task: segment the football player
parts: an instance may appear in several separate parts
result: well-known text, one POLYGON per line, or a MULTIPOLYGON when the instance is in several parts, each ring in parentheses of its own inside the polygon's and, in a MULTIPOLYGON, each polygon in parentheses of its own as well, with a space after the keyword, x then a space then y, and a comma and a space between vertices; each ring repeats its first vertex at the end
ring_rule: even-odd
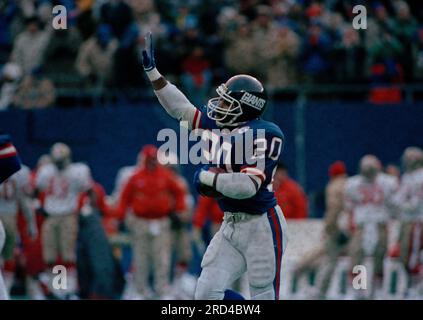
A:
MULTIPOLYGON (((0 186, 7 179, 15 173, 21 169, 21 163, 17 153, 17 151, 11 141, 10 136, 0 131, 0 186)), ((3 278, 2 274, 0 272, 0 300, 5 300, 9 298, 3 278)), ((6 233, 3 226, 2 222, 0 220, 0 252, 2 252, 6 239, 6 233)))
POLYGON ((400 242, 400 257, 411 276, 412 286, 421 281, 422 273, 423 241, 423 151, 417 147, 408 147, 404 152, 402 156, 402 163, 404 171, 401 181, 399 191, 395 196, 395 201, 400 212, 401 223, 400 242))
POLYGON ((142 52, 142 63, 159 101, 170 116, 187 124, 190 129, 200 129, 200 133, 207 134, 219 132, 218 139, 225 140, 230 161, 217 161, 217 167, 207 164, 199 168, 194 177, 195 186, 200 193, 218 198, 219 205, 224 213, 224 221, 208 247, 202 261, 202 271, 196 286, 195 299, 228 299, 231 292, 227 290, 232 283, 248 270, 249 285, 252 299, 279 299, 282 256, 287 245, 286 222, 272 190, 272 181, 284 142, 284 135, 278 126, 260 118, 265 110, 267 99, 265 90, 260 81, 250 75, 236 75, 216 89, 218 96, 209 100, 206 108, 199 109, 192 105, 185 95, 163 77, 156 68, 151 32, 145 38, 145 48, 142 52), (251 143, 242 144, 242 148, 236 143, 237 139, 251 143), (253 136, 250 140, 247 135, 253 136))
POLYGON ((35 240, 38 232, 35 218, 35 214, 31 204, 30 169, 26 166, 22 165, 21 169, 0 185, 0 220, 3 224, 6 234, 5 244, 1 255, 5 262, 4 277, 9 291, 13 283, 14 275, 14 255, 19 237, 18 222, 18 214, 20 210, 25 218, 28 225, 28 233, 31 239, 35 240))
POLYGON ((77 222, 78 201, 81 193, 89 190, 92 186, 92 182, 90 170, 87 165, 80 163, 72 163, 70 147, 61 142, 53 144, 50 154, 52 163, 44 165, 40 168, 37 174, 35 184, 37 192, 44 192, 43 209, 46 217, 43 223, 41 233, 43 258, 50 272, 60 257, 68 270, 69 280, 69 289, 65 294, 74 294, 72 284, 76 284, 76 273, 75 268, 76 252, 77 222))
MULTIPOLYGON (((378 283, 383 273, 383 262, 387 248, 387 224, 394 212, 393 197, 398 188, 398 184, 396 178, 381 172, 382 166, 378 158, 373 155, 366 155, 360 160, 359 169, 359 174, 347 179, 345 186, 345 210, 351 214, 351 222, 352 238, 350 244, 350 254, 352 261, 352 270, 355 265, 359 265, 365 257, 374 258, 374 271, 376 283, 378 283)), ((369 294, 373 294, 374 290, 369 290, 369 294)))

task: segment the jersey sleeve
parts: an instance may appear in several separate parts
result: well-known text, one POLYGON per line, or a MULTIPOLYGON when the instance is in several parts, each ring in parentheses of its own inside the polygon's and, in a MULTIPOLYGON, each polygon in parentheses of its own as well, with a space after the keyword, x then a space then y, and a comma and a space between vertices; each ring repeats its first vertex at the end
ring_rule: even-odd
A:
POLYGON ((82 192, 86 191, 92 187, 92 183, 91 172, 90 168, 86 165, 81 163, 82 164, 76 164, 72 173, 73 178, 74 178, 77 183, 79 191, 82 192))
POLYGON ((195 127, 198 120, 199 111, 187 98, 176 86, 168 82, 166 86, 159 90, 156 90, 155 93, 160 103, 169 115, 174 118, 181 122, 189 123, 188 124, 189 129, 193 129, 195 127))
POLYGON ((201 108, 203 109, 196 109, 196 113, 193 119, 192 126, 192 130, 198 129, 209 130, 216 129, 217 127, 216 122, 208 117, 205 108, 201 108))
POLYGON ((16 177, 17 185, 20 191, 27 195, 31 194, 31 182, 30 171, 28 167, 24 166, 22 166, 21 170, 16 173, 16 177))
POLYGON ((112 194, 115 200, 118 198, 122 191, 124 186, 135 171, 137 169, 134 167, 124 167, 120 169, 119 168, 115 181, 115 186, 113 191, 112 194))
POLYGON ((0 175, 0 184, 2 183, 11 176, 15 173, 21 169, 21 163, 17 151, 13 144, 11 142, 9 135, 4 134, 0 131, 0 168, 1 166, 0 175))
POLYGON ((134 192, 133 182, 136 176, 132 176, 125 184, 119 197, 118 202, 117 208, 116 212, 119 219, 123 220, 125 216, 127 208, 129 207, 132 201, 133 197, 133 190, 134 192))
POLYGON ((390 200, 391 199, 393 195, 397 192, 399 188, 399 184, 398 180, 394 177, 388 177, 388 182, 386 186, 387 186, 387 192, 389 196, 390 200))
POLYGON ((54 170, 52 165, 48 164, 41 167, 38 171, 36 177, 35 184, 36 188, 40 190, 41 191, 46 191, 49 186, 49 182, 54 170))
POLYGON ((345 205, 345 209, 348 211, 352 211, 354 208, 355 204, 357 201, 357 195, 355 191, 355 180, 351 180, 354 178, 349 178, 351 179, 348 179, 345 185, 344 200, 345 205))

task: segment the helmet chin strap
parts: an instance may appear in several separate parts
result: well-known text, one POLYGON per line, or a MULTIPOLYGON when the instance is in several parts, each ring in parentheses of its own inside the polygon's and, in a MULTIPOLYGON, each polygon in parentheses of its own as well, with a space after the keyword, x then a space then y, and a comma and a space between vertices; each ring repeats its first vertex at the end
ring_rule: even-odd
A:
MULTIPOLYGON (((216 120, 216 124, 220 127, 236 127, 242 125, 246 123, 246 121, 240 122, 235 122, 235 120, 239 118, 240 115, 236 115, 238 116, 233 116, 231 120, 227 122, 221 122, 221 120, 216 120)), ((224 117, 222 120, 225 119, 224 117)))

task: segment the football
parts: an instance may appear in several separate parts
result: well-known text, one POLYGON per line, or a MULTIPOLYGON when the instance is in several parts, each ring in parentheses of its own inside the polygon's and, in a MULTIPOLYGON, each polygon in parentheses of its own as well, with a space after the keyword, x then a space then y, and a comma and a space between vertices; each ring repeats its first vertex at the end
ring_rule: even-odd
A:
MULTIPOLYGON (((224 197, 221 193, 217 191, 212 187, 205 185, 201 185, 199 189, 200 194, 207 197, 211 197, 217 199, 219 199, 224 197)), ((218 167, 210 167, 208 171, 210 171, 216 173, 223 173, 227 172, 223 169, 218 167)))

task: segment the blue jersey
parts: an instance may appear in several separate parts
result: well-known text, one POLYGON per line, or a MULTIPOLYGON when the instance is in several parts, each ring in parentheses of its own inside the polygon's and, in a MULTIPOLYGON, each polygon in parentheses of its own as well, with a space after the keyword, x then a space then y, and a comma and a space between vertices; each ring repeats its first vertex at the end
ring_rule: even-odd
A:
POLYGON ((225 197, 218 200, 219 206, 223 211, 236 212, 243 212, 253 214, 261 214, 278 204, 273 191, 273 179, 280 156, 284 146, 284 136, 280 128, 274 123, 260 119, 251 120, 235 128, 223 129, 218 126, 215 121, 209 118, 205 112, 196 112, 193 129, 201 129, 213 132, 223 132, 219 137, 220 143, 214 153, 213 164, 223 169, 227 172, 239 172, 258 177, 261 181, 261 185, 257 193, 251 198, 239 200, 225 197))

